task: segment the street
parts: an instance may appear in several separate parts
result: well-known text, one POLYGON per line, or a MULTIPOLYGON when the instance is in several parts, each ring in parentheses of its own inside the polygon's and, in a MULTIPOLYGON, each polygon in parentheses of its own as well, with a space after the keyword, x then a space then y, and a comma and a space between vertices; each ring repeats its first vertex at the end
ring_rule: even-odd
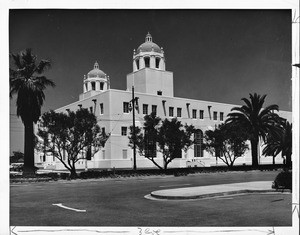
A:
POLYGON ((292 226, 292 194, 288 193, 264 194, 248 194, 198 200, 187 200, 181 201, 175 200, 163 201, 146 199, 145 196, 156 190, 172 188, 188 187, 254 181, 273 181, 279 171, 253 171, 245 172, 205 173, 179 177, 169 176, 162 177, 128 178, 106 179, 63 181, 40 183, 30 183, 10 184, 10 226, 174 226, 178 227, 187 226, 292 226))

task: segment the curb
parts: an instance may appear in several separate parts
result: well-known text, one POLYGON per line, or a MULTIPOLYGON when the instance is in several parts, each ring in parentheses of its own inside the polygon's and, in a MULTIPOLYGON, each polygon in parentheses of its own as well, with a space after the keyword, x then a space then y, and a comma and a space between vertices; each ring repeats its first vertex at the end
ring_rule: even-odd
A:
POLYGON ((154 194, 156 193, 152 191, 150 195, 154 198, 160 199, 177 200, 196 199, 200 199, 214 197, 218 197, 232 195, 238 194, 253 193, 267 193, 271 192, 272 193, 277 193, 275 192, 282 193, 274 189, 258 190, 251 190, 245 189, 247 190, 240 190, 234 191, 222 192, 216 193, 204 194, 189 196, 171 196, 165 195, 167 196, 161 195, 154 194))
POLYGON ((10 184, 21 183, 25 183, 40 182, 44 182, 55 181, 51 178, 46 177, 44 178, 20 178, 10 179, 10 184))

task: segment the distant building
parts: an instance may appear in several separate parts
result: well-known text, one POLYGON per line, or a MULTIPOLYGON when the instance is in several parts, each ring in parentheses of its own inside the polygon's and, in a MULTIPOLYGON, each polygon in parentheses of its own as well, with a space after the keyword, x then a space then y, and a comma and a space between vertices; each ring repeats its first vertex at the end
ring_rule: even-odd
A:
MULTIPOLYGON (((197 130, 194 136, 196 143, 186 152, 182 151, 180 155, 169 164, 169 167, 174 167, 203 166, 207 167, 215 165, 223 165, 222 160, 218 160, 203 149, 203 135, 206 130, 213 129, 218 125, 224 122, 228 113, 237 105, 182 98, 174 97, 173 80, 173 73, 166 70, 166 63, 163 49, 153 42, 150 34, 148 33, 144 42, 133 53, 132 63, 133 65, 133 72, 127 75, 127 90, 122 90, 110 89, 110 79, 108 75, 99 69, 99 64, 95 61, 94 68, 83 78, 83 93, 79 95, 79 101, 60 108, 55 111, 60 112, 74 111, 79 108, 87 108, 97 116, 98 123, 103 130, 110 135, 105 147, 98 152, 88 160, 80 160, 77 164, 77 169, 84 168, 121 168, 133 168, 133 150, 128 146, 129 140, 128 141, 129 128, 132 124, 132 114, 130 101, 132 100, 132 87, 134 86, 135 92, 135 96, 138 97, 138 107, 135 113, 136 126, 142 126, 144 116, 153 112, 163 119, 177 117, 180 122, 194 125, 197 130)), ((50 169, 64 169, 63 165, 51 155, 46 156, 40 155, 36 155, 36 163, 50 169)), ((152 162, 142 156, 139 156, 137 150, 137 168, 157 167, 152 162)), ((249 150, 244 157, 237 159, 235 164, 251 164, 251 151, 249 150)), ((280 111, 279 115, 291 121, 292 116, 291 112, 280 111)), ((260 163, 272 163, 272 157, 260 157, 260 163)), ((162 164, 161 154, 157 151, 157 161, 162 164)), ((282 163, 282 159, 277 156, 276 163, 282 163)))

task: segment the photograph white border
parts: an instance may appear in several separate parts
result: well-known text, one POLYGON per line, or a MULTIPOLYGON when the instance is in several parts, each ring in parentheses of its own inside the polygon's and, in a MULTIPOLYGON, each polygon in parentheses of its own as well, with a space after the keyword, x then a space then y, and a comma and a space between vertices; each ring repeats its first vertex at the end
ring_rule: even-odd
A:
POLYGON ((13 227, 9 227, 9 150, 9 83, 8 74, 9 63, 8 59, 9 51, 9 42, 8 37, 9 29, 8 25, 9 21, 9 9, 44 9, 48 8, 55 9, 291 9, 292 13, 292 65, 299 64, 299 0, 250 0, 187 0, 183 1, 177 0, 155 0, 149 1, 127 0, 116 0, 112 1, 106 0, 87 0, 83 1, 75 0, 10 0, 0 0, 1 51, 0 55, 1 77, 1 82, 4 86, 0 93, 0 104, 3 111, 0 116, 2 125, 1 130, 1 138, 0 145, 2 162, 0 174, 0 205, 1 211, 0 234, 16 234, 20 235, 45 234, 61 234, 65 235, 70 234, 126 234, 146 234, 146 228, 150 232, 160 230, 159 234, 182 234, 186 235, 203 234, 286 234, 299 234, 299 71, 299 67, 292 66, 292 90, 293 134, 293 174, 293 227, 186 227, 182 228, 172 227, 144 227, 140 228, 134 227, 13 227))

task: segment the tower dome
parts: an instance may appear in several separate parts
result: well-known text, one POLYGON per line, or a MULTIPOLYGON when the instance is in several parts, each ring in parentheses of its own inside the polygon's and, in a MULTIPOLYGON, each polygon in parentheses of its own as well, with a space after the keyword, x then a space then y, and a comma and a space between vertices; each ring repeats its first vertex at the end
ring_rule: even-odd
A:
POLYGON ((87 73, 87 76, 84 75, 84 80, 83 89, 84 93, 91 92, 89 91, 96 92, 102 92, 107 90, 110 89, 110 81, 109 76, 106 75, 103 71, 99 69, 99 65, 97 61, 96 61, 92 70, 87 73))
POLYGON ((90 78, 96 78, 94 77, 105 78, 106 76, 106 75, 103 71, 99 69, 99 65, 97 61, 96 61, 94 65, 94 68, 90 71, 88 72, 87 77, 90 78))
POLYGON ((148 34, 146 36, 145 42, 140 45, 137 50, 137 52, 149 52, 153 51, 158 53, 162 53, 162 49, 155 43, 152 41, 152 37, 150 33, 148 31, 148 34))
POLYGON ((157 44, 152 41, 152 37, 150 33, 148 32, 145 39, 145 42, 140 45, 137 50, 134 50, 133 55, 133 71, 135 72, 142 69, 147 68, 164 71, 165 69, 165 60, 164 53, 163 49, 158 46, 157 44))

